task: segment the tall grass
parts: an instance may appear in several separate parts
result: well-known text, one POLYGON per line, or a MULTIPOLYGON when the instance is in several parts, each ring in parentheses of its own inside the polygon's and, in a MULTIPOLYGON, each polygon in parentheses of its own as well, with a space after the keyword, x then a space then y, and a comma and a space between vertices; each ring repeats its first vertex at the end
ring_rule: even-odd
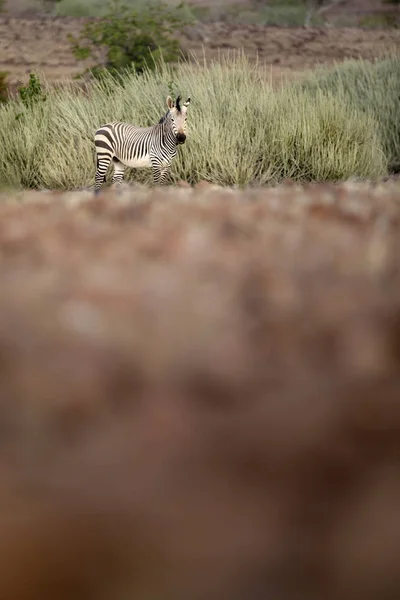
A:
POLYGON ((296 85, 296 91, 300 90, 318 94, 321 92, 334 93, 337 98, 357 109, 372 116, 378 123, 381 142, 389 164, 389 169, 400 170, 400 58, 398 53, 373 63, 360 60, 350 60, 330 69, 323 68, 315 71, 310 77, 296 85))
MULTIPOLYGON (((193 183, 203 179, 226 185, 264 184, 286 178, 321 181, 348 179, 351 175, 370 179, 386 172, 386 159, 381 146, 378 124, 372 115, 344 102, 342 96, 323 89, 312 92, 291 86, 275 91, 268 83, 265 71, 257 65, 250 65, 244 56, 236 55, 206 65, 183 63, 177 67, 161 65, 154 71, 147 71, 142 75, 128 72, 121 82, 109 77, 93 84, 88 93, 83 93, 76 82, 70 82, 61 89, 49 91, 46 102, 39 103, 20 119, 14 117, 23 110, 18 100, 0 108, 0 182, 19 187, 68 188, 86 187, 93 184, 95 168, 93 134, 99 126, 111 120, 122 120, 145 126, 155 123, 166 110, 165 99, 172 85, 175 91, 192 97, 188 118, 189 134, 186 146, 180 147, 172 172, 172 180, 184 179, 193 183)), ((143 170, 130 173, 135 179, 147 183, 151 181, 151 171, 143 170)))

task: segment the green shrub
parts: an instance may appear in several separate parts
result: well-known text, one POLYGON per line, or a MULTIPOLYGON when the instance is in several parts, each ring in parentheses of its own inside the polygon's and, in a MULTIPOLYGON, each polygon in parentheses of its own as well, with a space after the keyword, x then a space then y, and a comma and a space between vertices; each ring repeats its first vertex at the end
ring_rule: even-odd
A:
POLYGON ((28 86, 23 86, 18 89, 19 96, 23 105, 28 109, 32 108, 36 103, 46 100, 46 96, 43 91, 41 83, 39 77, 35 73, 31 73, 29 79, 28 86))
POLYGON ((400 161, 400 62, 398 54, 372 63, 361 60, 354 60, 348 61, 331 69, 320 69, 316 71, 306 80, 294 85, 296 89, 313 93, 318 93, 322 91, 335 95, 339 100, 360 111, 373 117, 378 124, 381 143, 390 169, 394 168, 400 161))
POLYGON ((31 73, 29 79, 28 86, 23 86, 18 89, 18 92, 21 102, 25 109, 23 112, 17 113, 15 119, 20 119, 30 115, 30 110, 37 104, 46 100, 46 96, 42 89, 42 86, 38 76, 34 73, 31 73))
MULTIPOLYGON (((186 145, 179 149, 177 160, 173 163, 172 180, 184 179, 193 183, 203 179, 226 185, 264 184, 288 177, 300 180, 340 180, 355 176, 372 178, 385 173, 385 158, 380 145, 378 128, 373 116, 343 101, 342 97, 323 90, 308 91, 291 87, 275 92, 266 81, 264 71, 256 65, 250 65, 242 55, 205 65, 183 63, 174 69, 165 63, 157 65, 154 71, 145 68, 142 74, 128 71, 122 81, 109 75, 94 82, 88 95, 80 92, 77 82, 72 82, 61 90, 48 91, 46 102, 34 104, 30 109, 29 120, 14 120, 21 109, 21 101, 12 101, 0 108, 0 179, 4 184, 27 187, 64 188, 86 187, 93 184, 95 168, 93 132, 102 124, 117 119, 145 126, 156 123, 165 110, 165 97, 172 91, 193 97, 188 120, 189 136, 186 145)), ((151 181, 151 170, 131 171, 129 176, 146 183, 151 181)))
POLYGON ((69 36, 75 56, 79 59, 85 59, 96 54, 96 50, 106 49, 106 61, 100 61, 98 65, 90 70, 96 75, 101 74, 106 70, 115 73, 127 67, 132 67, 140 73, 145 67, 152 68, 162 55, 164 62, 177 61, 180 54, 179 42, 172 36, 174 32, 185 24, 180 15, 163 2, 150 3, 139 12, 133 10, 122 4, 117 0, 113 0, 108 6, 109 12, 97 21, 87 23, 79 37, 69 36))

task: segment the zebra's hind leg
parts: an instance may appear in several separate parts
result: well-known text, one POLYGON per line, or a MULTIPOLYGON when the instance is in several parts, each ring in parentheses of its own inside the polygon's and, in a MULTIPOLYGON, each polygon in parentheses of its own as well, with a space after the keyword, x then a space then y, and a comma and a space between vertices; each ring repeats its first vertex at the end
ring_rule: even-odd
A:
POLYGON ((116 187, 120 187, 123 181, 126 167, 116 158, 114 156, 113 161, 114 170, 112 178, 112 184, 116 186, 116 187))
POLYGON ((97 165, 95 179, 95 196, 100 192, 101 185, 105 182, 107 170, 110 164, 112 158, 109 154, 97 155, 97 165))

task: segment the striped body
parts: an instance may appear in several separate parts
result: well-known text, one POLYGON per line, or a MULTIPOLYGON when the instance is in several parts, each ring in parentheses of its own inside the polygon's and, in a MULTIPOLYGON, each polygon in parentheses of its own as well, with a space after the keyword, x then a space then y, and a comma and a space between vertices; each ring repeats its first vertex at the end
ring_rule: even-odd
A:
POLYGON ((185 142, 186 136, 186 112, 190 99, 181 107, 178 98, 175 105, 169 97, 167 102, 169 110, 160 120, 158 124, 145 128, 122 122, 114 122, 104 125, 97 130, 95 136, 95 144, 97 159, 95 190, 97 194, 105 178, 108 167, 113 161, 114 171, 112 181, 119 185, 122 181, 126 167, 135 168, 152 168, 154 182, 157 186, 163 183, 170 169, 171 164, 177 153, 177 145, 185 142))

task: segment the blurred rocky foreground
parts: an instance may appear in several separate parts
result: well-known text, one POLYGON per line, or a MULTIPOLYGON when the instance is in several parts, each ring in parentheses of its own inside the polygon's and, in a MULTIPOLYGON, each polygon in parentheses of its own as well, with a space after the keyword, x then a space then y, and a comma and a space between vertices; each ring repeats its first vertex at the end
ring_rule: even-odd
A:
POLYGON ((384 600, 400 598, 400 477, 400 184, 384 182, 375 185, 359 184, 297 186, 289 184, 267 190, 234 191, 205 185, 149 192, 138 186, 117 195, 108 190, 95 201, 88 193, 24 193, 0 197, 0 583, 2 600, 384 600))

